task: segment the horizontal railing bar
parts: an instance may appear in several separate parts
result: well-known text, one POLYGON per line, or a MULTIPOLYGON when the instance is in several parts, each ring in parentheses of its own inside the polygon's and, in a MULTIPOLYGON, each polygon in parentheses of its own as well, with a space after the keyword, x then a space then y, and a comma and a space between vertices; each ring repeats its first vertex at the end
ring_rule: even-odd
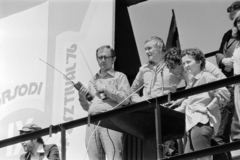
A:
POLYGON ((206 59, 207 58, 217 55, 216 54, 220 51, 216 50, 218 51, 212 51, 214 52, 207 53, 204 55, 206 59))
POLYGON ((168 158, 162 159, 165 160, 189 160, 197 158, 206 157, 206 156, 218 154, 224 152, 236 150, 240 149, 240 141, 235 141, 237 142, 233 142, 217 146, 216 146, 209 148, 197 151, 191 152, 192 153, 187 153, 180 155, 168 158))
MULTIPOLYGON (((221 80, 210 83, 192 88, 176 92, 171 94, 171 100, 175 100, 181 98, 200 93, 219 88, 220 87, 234 84, 239 82, 240 76, 240 75, 236 76, 235 76, 221 80)), ((95 115, 91 116, 91 122, 96 122, 102 119, 110 118, 111 117, 129 113, 147 108, 155 104, 155 98, 149 100, 134 104, 124 107, 116 109, 110 111, 95 115)), ((49 135, 49 127, 41 130, 26 134, 10 138, 0 141, 0 148, 10 145, 22 142, 23 141, 49 135)), ((56 133, 60 131, 63 129, 65 130, 74 128, 83 125, 87 124, 87 117, 83 118, 64 123, 58 125, 52 126, 52 133, 56 133)), ((165 96, 157 97, 158 102, 161 104, 166 103, 168 100, 168 95, 163 95, 165 96)))

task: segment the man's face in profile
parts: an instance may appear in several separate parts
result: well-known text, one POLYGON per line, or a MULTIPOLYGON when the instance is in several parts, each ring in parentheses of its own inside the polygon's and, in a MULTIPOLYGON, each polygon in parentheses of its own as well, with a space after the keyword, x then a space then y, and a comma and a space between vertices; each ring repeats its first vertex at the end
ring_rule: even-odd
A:
MULTIPOLYGON (((36 139, 32 140, 28 140, 21 142, 22 145, 25 152, 32 152, 34 148, 36 143, 36 139)), ((21 133, 20 134, 20 135, 25 134, 27 134, 23 132, 21 133)))

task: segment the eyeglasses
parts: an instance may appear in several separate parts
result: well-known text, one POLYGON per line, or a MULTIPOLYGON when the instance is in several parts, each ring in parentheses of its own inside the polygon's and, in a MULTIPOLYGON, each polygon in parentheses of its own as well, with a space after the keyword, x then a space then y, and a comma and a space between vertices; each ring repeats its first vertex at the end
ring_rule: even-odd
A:
POLYGON ((96 57, 100 60, 104 59, 105 60, 110 60, 108 59, 112 58, 112 56, 98 56, 100 57, 96 57))
POLYGON ((227 8, 227 12, 233 12, 235 10, 240 9, 240 4, 234 4, 234 5, 227 8))

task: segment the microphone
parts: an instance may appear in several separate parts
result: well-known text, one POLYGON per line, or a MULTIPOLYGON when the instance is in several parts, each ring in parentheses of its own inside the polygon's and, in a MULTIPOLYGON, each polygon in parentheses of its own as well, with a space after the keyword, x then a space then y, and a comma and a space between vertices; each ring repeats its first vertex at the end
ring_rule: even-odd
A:
MULTIPOLYGON (((72 82, 74 84, 75 90, 76 88, 79 92, 80 88, 84 85, 80 82, 78 82, 75 84, 72 82)), ((86 95, 86 99, 89 101, 92 101, 93 100, 93 96, 88 92, 86 95)))

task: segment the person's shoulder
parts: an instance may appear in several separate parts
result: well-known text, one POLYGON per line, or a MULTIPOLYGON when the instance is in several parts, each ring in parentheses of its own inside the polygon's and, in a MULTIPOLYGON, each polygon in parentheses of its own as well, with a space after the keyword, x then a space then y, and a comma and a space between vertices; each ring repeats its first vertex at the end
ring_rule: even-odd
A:
POLYGON ((126 76, 123 72, 115 71, 114 72, 114 73, 117 77, 122 76, 126 77, 126 76))
POLYGON ((140 67, 139 71, 141 71, 147 68, 149 68, 149 65, 151 64, 147 63, 145 64, 144 64, 141 66, 140 67))
POLYGON ((224 35, 226 36, 232 34, 232 29, 228 29, 230 30, 226 31, 224 35))
POLYGON ((44 147, 45 155, 46 155, 48 159, 53 159, 60 160, 60 156, 58 148, 56 144, 45 144, 44 147))
POLYGON ((209 81, 216 80, 216 78, 213 74, 206 71, 203 71, 202 73, 202 77, 208 81, 211 80, 209 81))
POLYGON ((26 153, 22 154, 21 153, 20 160, 25 160, 26 159, 25 156, 26 158, 26 153))
POLYGON ((140 67, 146 67, 150 65, 149 63, 145 63, 147 64, 144 64, 140 67))
POLYGON ((44 150, 47 151, 53 149, 57 149, 58 151, 58 148, 56 144, 47 144, 45 145, 44 146, 44 150))
POLYGON ((202 76, 210 76, 208 75, 213 76, 212 74, 206 71, 203 71, 202 74, 202 76))
POLYGON ((227 39, 225 38, 229 39, 230 39, 230 38, 232 34, 232 29, 231 29, 226 32, 224 34, 223 38, 224 38, 227 39))
POLYGON ((21 153, 20 160, 26 160, 27 159, 27 155, 30 153, 23 153, 22 155, 21 153))
POLYGON ((205 69, 207 69, 212 68, 210 69, 215 68, 219 68, 211 62, 207 61, 206 60, 205 69))

